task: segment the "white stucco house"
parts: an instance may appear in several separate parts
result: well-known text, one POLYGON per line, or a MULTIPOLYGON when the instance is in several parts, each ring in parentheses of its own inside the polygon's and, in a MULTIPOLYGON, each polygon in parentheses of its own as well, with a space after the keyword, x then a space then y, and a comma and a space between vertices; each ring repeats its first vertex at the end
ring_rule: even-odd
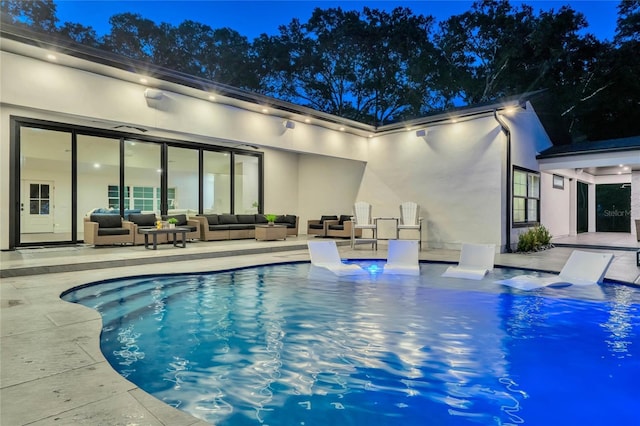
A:
POLYGON ((401 201, 416 201, 421 207, 423 248, 458 248, 462 242, 494 243, 503 251, 514 248, 520 231, 542 221, 557 236, 578 232, 577 221, 579 181, 586 184, 589 197, 587 231, 596 231, 596 185, 601 184, 629 184, 634 190, 629 215, 640 219, 640 146, 633 144, 615 152, 555 152, 527 94, 487 105, 471 106, 402 123, 375 127, 167 70, 155 68, 101 51, 55 41, 5 25, 0 34, 0 249, 9 250, 29 245, 82 243, 82 218, 94 208, 133 208, 159 213, 182 211, 191 215, 208 212, 296 214, 300 219, 300 234, 306 233, 306 221, 328 214, 350 214, 355 200, 371 202, 374 216, 398 216, 401 201), (619 167, 622 173, 602 174, 608 167, 619 167))

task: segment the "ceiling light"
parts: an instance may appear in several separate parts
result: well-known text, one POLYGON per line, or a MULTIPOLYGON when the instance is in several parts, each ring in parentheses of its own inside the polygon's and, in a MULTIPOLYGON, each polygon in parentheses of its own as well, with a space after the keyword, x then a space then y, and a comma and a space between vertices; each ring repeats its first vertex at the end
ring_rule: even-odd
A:
POLYGON ((98 163, 94 163, 93 167, 96 168, 96 169, 101 167, 102 166, 98 163))
POLYGON ((47 59, 54 61, 58 59, 57 58, 55 55, 51 54, 47 54, 47 59))
POLYGON ((140 78, 139 81, 140 83, 144 84, 148 83, 148 80, 145 78, 140 78))
POLYGON ((310 123, 311 120, 308 118, 307 117, 304 121, 306 122, 304 123, 310 123))
POLYGON ((345 131, 345 128, 344 127, 340 127, 339 130, 341 131, 345 131))
POLYGON ((268 113, 268 109, 266 108, 262 108, 262 112, 264 113, 268 113))
POLYGON ((209 100, 215 101, 214 100, 216 99, 215 96, 211 95, 209 95, 209 100))

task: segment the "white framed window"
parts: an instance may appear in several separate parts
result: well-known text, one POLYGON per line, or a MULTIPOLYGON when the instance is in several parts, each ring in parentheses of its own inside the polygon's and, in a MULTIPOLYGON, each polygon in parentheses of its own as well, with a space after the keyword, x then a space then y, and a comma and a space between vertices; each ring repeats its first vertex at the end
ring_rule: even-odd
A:
MULTIPOLYGON (((124 208, 127 209, 131 208, 146 211, 160 211, 160 188, 136 186, 132 187, 127 186, 125 189, 124 208)), ((109 208, 119 209, 119 185, 108 185, 108 198, 109 208)), ((168 204, 170 209, 175 204, 176 188, 168 188, 168 204)))
POLYGON ((517 168, 513 169, 513 200, 512 211, 513 223, 527 225, 539 222, 540 202, 540 177, 539 173, 517 168))

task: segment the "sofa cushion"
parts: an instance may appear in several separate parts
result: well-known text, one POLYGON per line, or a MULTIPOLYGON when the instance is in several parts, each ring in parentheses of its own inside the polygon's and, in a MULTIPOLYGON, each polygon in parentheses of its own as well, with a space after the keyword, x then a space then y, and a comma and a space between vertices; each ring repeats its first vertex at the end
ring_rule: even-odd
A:
POLYGON ((277 216, 274 222, 280 225, 284 225, 288 228, 295 228, 296 222, 296 216, 294 215, 281 215, 277 216))
POLYGON ((345 221, 350 221, 352 216, 350 215, 340 215, 339 222, 340 225, 343 225, 345 221))
POLYGON ((200 216, 206 217, 208 225, 218 225, 219 223, 219 219, 218 221, 219 215, 217 214, 205 214, 200 216))
POLYGON ((184 214, 179 214, 175 215, 162 215, 162 220, 166 221, 167 220, 171 218, 175 218, 178 222, 174 225, 179 226, 183 226, 187 225, 187 216, 184 214))
POLYGON ((255 224, 256 222, 255 214, 238 214, 237 216, 236 214, 237 222, 240 224, 255 224))
POLYGON ((122 235, 126 235, 130 234, 130 230, 127 228, 116 227, 102 228, 98 227, 98 236, 103 236, 122 235))
POLYGON ((324 224, 322 223, 310 223, 309 225, 308 223, 308 228, 311 229, 324 229, 324 224))
POLYGON ((237 224, 229 224, 228 227, 231 230, 250 230, 255 229, 255 223, 251 224, 247 224, 239 223, 237 224))
POLYGON ((144 227, 155 226, 157 219, 154 213, 146 214, 133 213, 129 215, 129 220, 134 223, 140 227, 144 227))
POLYGON ((238 223, 238 221, 236 215, 230 214, 223 214, 219 215, 218 220, 219 224, 234 224, 238 223))
POLYGON ((89 217, 91 222, 97 222, 99 227, 104 229, 107 228, 122 228, 122 219, 119 215, 113 214, 93 214, 89 217))
POLYGON ((320 224, 322 224, 325 222, 323 221, 332 220, 338 220, 338 217, 335 215, 322 215, 320 219, 320 224))
POLYGON ((330 230, 344 230, 344 225, 340 224, 332 224, 334 225, 329 225, 328 228, 330 230))
POLYGON ((264 224, 268 223, 268 221, 265 216, 264 214, 256 214, 255 217, 255 223, 258 224, 264 224))

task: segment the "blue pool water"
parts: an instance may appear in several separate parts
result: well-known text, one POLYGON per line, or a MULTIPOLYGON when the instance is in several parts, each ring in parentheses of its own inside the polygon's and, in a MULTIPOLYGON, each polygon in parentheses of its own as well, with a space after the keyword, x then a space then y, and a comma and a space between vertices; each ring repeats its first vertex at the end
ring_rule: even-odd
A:
POLYGON ((421 264, 421 277, 391 277, 378 274, 381 262, 358 262, 369 269, 371 275, 354 280, 320 281, 307 279, 309 263, 257 267, 209 274, 151 276, 107 281, 69 292, 62 298, 97 309, 103 317, 101 350, 119 373, 155 397, 208 422, 223 425, 627 425, 640 424, 640 289, 614 284, 584 287, 546 288, 525 292, 493 283, 526 272, 512 269, 497 269, 480 282, 439 277, 447 265, 421 264))

